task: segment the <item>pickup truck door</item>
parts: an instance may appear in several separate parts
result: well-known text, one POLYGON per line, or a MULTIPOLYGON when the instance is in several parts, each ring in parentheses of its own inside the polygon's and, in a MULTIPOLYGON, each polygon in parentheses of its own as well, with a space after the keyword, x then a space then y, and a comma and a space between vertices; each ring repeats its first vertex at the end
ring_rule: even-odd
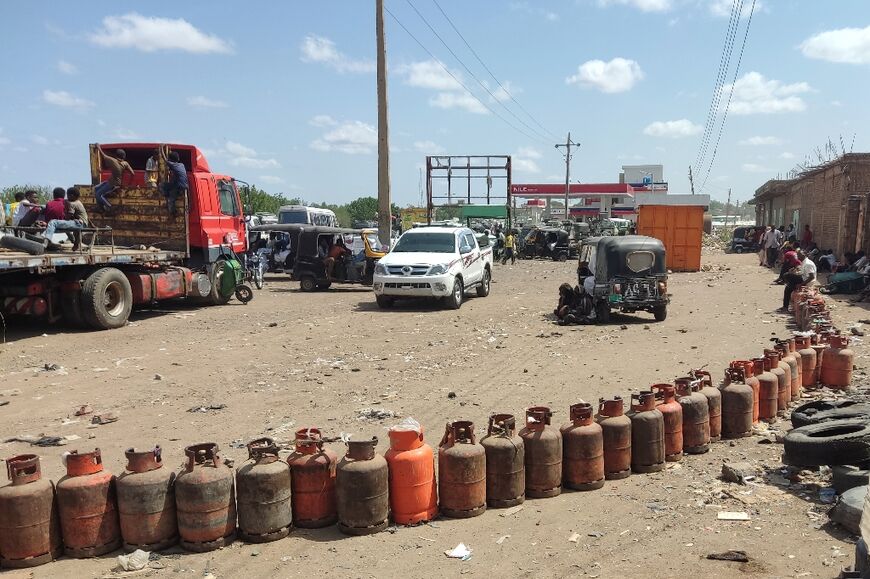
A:
POLYGON ((483 262, 480 249, 473 234, 471 233, 462 233, 460 240, 460 251, 463 262, 463 274, 466 287, 480 281, 483 274, 483 262))

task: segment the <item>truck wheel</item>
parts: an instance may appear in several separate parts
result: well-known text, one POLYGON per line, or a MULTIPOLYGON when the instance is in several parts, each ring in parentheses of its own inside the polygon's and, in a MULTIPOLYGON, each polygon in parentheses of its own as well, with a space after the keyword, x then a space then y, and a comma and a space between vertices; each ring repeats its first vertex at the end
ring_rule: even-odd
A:
POLYGON ((129 282, 126 277, 120 270, 108 267, 99 269, 90 275, 85 281, 81 292, 82 312, 85 321, 95 329, 112 329, 120 327, 126 324, 132 307, 132 292, 129 282))
POLYGON ((601 324, 607 324, 610 320, 610 306, 608 302, 604 301, 599 301, 595 306, 597 322, 601 324))
POLYGON ((80 290, 78 291, 70 291, 61 293, 60 300, 60 307, 65 322, 70 326, 76 328, 81 328, 86 326, 82 311, 82 294, 80 290))
POLYGON ((445 297, 444 300, 445 305, 448 309, 452 309, 456 310, 460 308, 462 304, 464 296, 464 288, 462 279, 457 278, 454 283, 453 289, 451 295, 445 297))
POLYGON ((314 277, 310 276, 306 276, 300 279, 300 287, 301 291, 306 292, 311 292, 318 288, 314 277))
POLYGON ((486 297, 490 294, 491 278, 491 273, 489 268, 485 268, 484 271, 483 277, 480 284, 477 288, 477 293, 478 297, 486 297))
POLYGON ((665 320, 667 317, 667 306, 663 305, 661 306, 657 306, 653 308, 653 313, 655 320, 660 322, 665 320))
POLYGON ((41 255, 45 253, 45 248, 43 244, 38 242, 22 238, 16 237, 12 235, 3 235, 0 239, 0 247, 12 250, 22 251, 31 255, 41 255))
POLYGON ((391 297, 383 295, 376 295, 376 302, 380 309, 388 309, 393 307, 394 303, 394 299, 391 297))
POLYGON ((205 302, 210 305, 224 305, 231 299, 232 295, 224 296, 221 292, 221 280, 224 274, 224 270, 225 260, 219 259, 210 265, 209 276, 211 283, 211 290, 209 295, 205 302))

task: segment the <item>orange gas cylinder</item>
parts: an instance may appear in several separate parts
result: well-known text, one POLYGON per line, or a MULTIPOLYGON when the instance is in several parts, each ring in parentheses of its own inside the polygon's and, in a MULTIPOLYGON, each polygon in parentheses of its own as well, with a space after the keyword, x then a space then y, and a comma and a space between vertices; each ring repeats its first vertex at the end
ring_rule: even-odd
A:
POLYGON ((789 349, 788 344, 780 341, 776 344, 775 348, 780 354, 782 362, 786 363, 789 367, 789 374, 790 378, 789 385, 789 401, 798 399, 800 397, 801 385, 801 381, 799 373, 800 363, 796 357, 789 349))
POLYGON ((338 519, 336 500, 336 473, 337 455, 325 447, 321 431, 316 428, 298 429, 295 435, 295 450, 287 459, 291 472, 291 506, 293 525, 300 528, 320 528, 335 524, 338 519))
MULTIPOLYGON (((763 371, 762 366, 757 365, 750 360, 737 360, 731 362, 729 368, 739 368, 743 370, 744 379, 745 383, 751 387, 753 392, 753 410, 752 419, 753 425, 759 421, 759 382, 756 376, 763 371)), ((729 378, 728 369, 726 369, 725 376, 725 381, 727 385, 729 378)))
POLYGON ((797 397, 795 397, 794 388, 792 394, 792 399, 800 398, 800 395, 802 391, 803 368, 802 355, 796 345, 796 338, 787 338, 782 341, 788 345, 789 351, 795 359, 797 363, 797 372, 798 376, 797 387, 797 397))
POLYGON ((824 356, 829 347, 828 343, 822 343, 816 338, 817 341, 812 344, 812 348, 816 354, 816 363, 815 370, 813 374, 813 384, 816 385, 820 384, 822 367, 824 362, 824 356))
POLYGON ((795 339, 796 348, 801 356, 801 382, 803 388, 815 385, 814 377, 817 360, 816 352, 811 346, 809 337, 801 336, 795 339))
POLYGON ((563 453, 561 432, 550 424, 552 413, 548 407, 531 407, 526 410, 526 424, 519 434, 524 442, 525 453, 526 495, 533 498, 544 498, 555 497, 561 493, 562 471, 562 459, 563 453))
POLYGON ((390 449, 384 454, 389 467, 389 501, 393 520, 399 524, 409 525, 430 520, 437 515, 437 491, 435 475, 435 456, 432 447, 425 443, 421 425, 404 423, 390 428, 388 434, 390 441, 390 449))
POLYGON ((762 370, 760 374, 756 373, 756 377, 759 382, 759 419, 764 421, 771 422, 775 420, 778 410, 778 404, 779 378, 771 372, 772 362, 771 358, 764 357, 752 359, 757 372, 759 368, 762 370))
POLYGON ((11 484, 0 489, 0 568, 20 568, 33 567, 47 563, 59 557, 63 551, 54 485, 49 480, 41 478, 40 460, 37 455, 27 454, 6 458, 7 472, 11 484))
POLYGON ((714 386, 712 377, 709 371, 702 370, 694 370, 690 373, 696 378, 701 380, 701 387, 699 391, 707 400, 710 425, 710 441, 713 442, 719 441, 721 437, 721 407, 722 403, 720 390, 714 386))
POLYGON ((629 417, 624 414, 624 404, 622 398, 617 395, 610 399, 600 398, 598 412, 596 420, 602 428, 604 452, 605 480, 615 480, 627 478, 631 473, 632 440, 631 421, 629 417))
POLYGON ((572 405, 570 409, 570 415, 571 421, 562 426, 560 430, 563 441, 563 482, 566 487, 576 490, 585 491, 598 489, 603 487, 605 479, 604 472, 603 439, 601 426, 593 421, 593 409, 591 404, 585 402, 572 405))
POLYGON ((674 385, 664 383, 651 385, 650 389, 656 394, 656 407, 662 413, 664 422, 665 450, 665 459, 669 462, 676 462, 681 460, 683 456, 683 427, 682 406, 676 401, 674 385))
POLYGON ((706 397, 700 393, 700 383, 692 377, 682 377, 675 380, 677 399, 683 409, 683 437, 684 451, 688 454, 702 454, 709 451, 710 436, 709 415, 709 409, 706 397))
POLYGON ((121 544, 121 537, 116 499, 115 476, 109 472, 103 470, 100 450, 96 448, 94 452, 79 454, 77 450, 65 455, 67 474, 57 482, 56 486, 65 555, 76 558, 94 557, 116 550, 121 544))
POLYGON ((851 384, 852 374, 854 359, 854 353, 849 347, 849 338, 844 336, 832 336, 829 340, 829 349, 824 353, 820 377, 820 382, 829 387, 843 389, 848 388, 851 384))
POLYGON ((446 425, 445 433, 439 446, 438 457, 438 481, 439 507, 441 514, 454 518, 468 518, 484 514, 486 507, 486 472, 487 468, 486 453, 484 447, 476 441, 473 422, 468 421, 455 421, 446 425))
POLYGON ((770 372, 776 376, 778 381, 778 389, 777 408, 779 416, 785 416, 791 397, 791 385, 790 366, 781 359, 781 353, 775 350, 765 349, 764 351, 765 357, 770 360, 770 372))
POLYGON ((233 470, 222 461, 217 444, 209 442, 189 446, 184 449, 186 461, 176 479, 175 485, 178 528, 182 547, 186 550, 196 552, 206 552, 222 548, 234 540, 237 528, 235 487, 233 470))

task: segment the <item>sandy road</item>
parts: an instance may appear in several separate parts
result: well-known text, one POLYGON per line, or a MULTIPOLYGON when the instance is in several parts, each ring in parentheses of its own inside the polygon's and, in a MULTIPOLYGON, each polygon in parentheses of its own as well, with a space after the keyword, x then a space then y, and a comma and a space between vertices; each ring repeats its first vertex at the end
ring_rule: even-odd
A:
MULTIPOLYGON (((370 292, 353 288, 302 295, 284 276, 272 277, 248 306, 139 312, 127 327, 109 332, 74 333, 55 328, 11 327, 0 351, 0 402, 0 440, 23 433, 80 436, 65 448, 39 448, 45 473, 56 480, 62 475, 59 455, 64 449, 101 447, 107 469, 121 473, 124 448, 162 444, 168 466, 180 465, 183 446, 202 441, 217 441, 227 457, 244 460, 243 442, 264 434, 286 441, 299 426, 318 425, 328 432, 380 437, 384 451, 387 427, 399 419, 360 420, 359 410, 378 407, 423 423, 429 444, 436 444, 448 419, 470 419, 481 429, 491 411, 521 413, 529 405, 549 405, 557 411, 555 422, 565 422, 569 403, 629 392, 684 374, 690 367, 707 365, 717 377, 730 359, 758 354, 773 334, 786 334, 785 318, 772 314, 781 294, 750 256, 716 255, 704 257, 714 271, 671 276, 672 304, 667 321, 656 324, 649 313, 615 317, 611 326, 559 327, 551 319, 559 283, 573 280, 573 265, 539 261, 497 267, 489 298, 469 298, 460 311, 444 311, 423 302, 379 311, 370 292), (87 402, 98 412, 117 412, 120 421, 94 428, 71 414, 87 402), (225 404, 225 409, 190 413, 189 408, 225 404)), ((793 576, 831 577, 851 560, 852 548, 845 534, 807 516, 807 509, 824 510, 799 494, 764 482, 740 500, 717 492, 725 484, 716 479, 723 459, 751 460, 775 469, 782 448, 748 439, 715 445, 710 454, 687 458, 674 469, 613 482, 594 493, 567 493, 559 498, 527 501, 524 510, 508 518, 493 510, 473 520, 438 520, 434 524, 361 538, 343 538, 336 530, 296 531, 287 539, 268 545, 237 544, 212 554, 163 556, 164 569, 148 572, 155 576, 282 577, 409 577, 499 574, 508 577, 550 577, 793 576), (705 554, 729 549, 746 549, 757 562, 744 565, 703 560, 705 554), (447 559, 442 552, 462 541, 475 551, 467 563, 447 559), (716 521, 718 510, 750 511, 750 523, 716 521), (575 532, 581 536, 577 544, 566 540, 575 532)), ((63 560, 35 570, 35 577, 103 576, 114 566, 112 557, 88 561, 63 560)), ((33 451, 27 443, 0 443, 0 456, 33 451)), ((866 317, 863 309, 844 305, 835 311, 840 320, 866 317)))

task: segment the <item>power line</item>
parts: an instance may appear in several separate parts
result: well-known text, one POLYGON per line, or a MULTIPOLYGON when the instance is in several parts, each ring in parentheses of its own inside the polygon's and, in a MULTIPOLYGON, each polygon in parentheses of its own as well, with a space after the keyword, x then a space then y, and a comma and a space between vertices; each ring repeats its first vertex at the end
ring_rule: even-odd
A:
POLYGON ((726 106, 723 112, 723 116, 716 142, 704 180, 701 187, 702 193, 708 179, 717 154, 720 140, 723 133, 734 91, 734 89, 739 72, 754 12, 756 0, 752 0, 752 3, 741 47, 737 63, 736 65, 726 106))
POLYGON ((500 88, 517 106, 521 110, 527 115, 529 119, 533 122, 551 137, 555 139, 559 138, 555 134, 550 131, 543 125, 527 110, 526 110, 498 79, 468 42, 438 2, 437 0, 433 0, 433 2, 456 33, 476 59, 500 88))
POLYGON ((522 134, 527 138, 541 141, 540 137, 532 136, 513 124, 508 120, 490 107, 473 93, 468 88, 462 81, 458 78, 419 40, 410 31, 388 8, 384 7, 384 9, 395 22, 448 74, 452 78, 465 90, 467 94, 473 98, 487 110, 516 131, 522 134))

